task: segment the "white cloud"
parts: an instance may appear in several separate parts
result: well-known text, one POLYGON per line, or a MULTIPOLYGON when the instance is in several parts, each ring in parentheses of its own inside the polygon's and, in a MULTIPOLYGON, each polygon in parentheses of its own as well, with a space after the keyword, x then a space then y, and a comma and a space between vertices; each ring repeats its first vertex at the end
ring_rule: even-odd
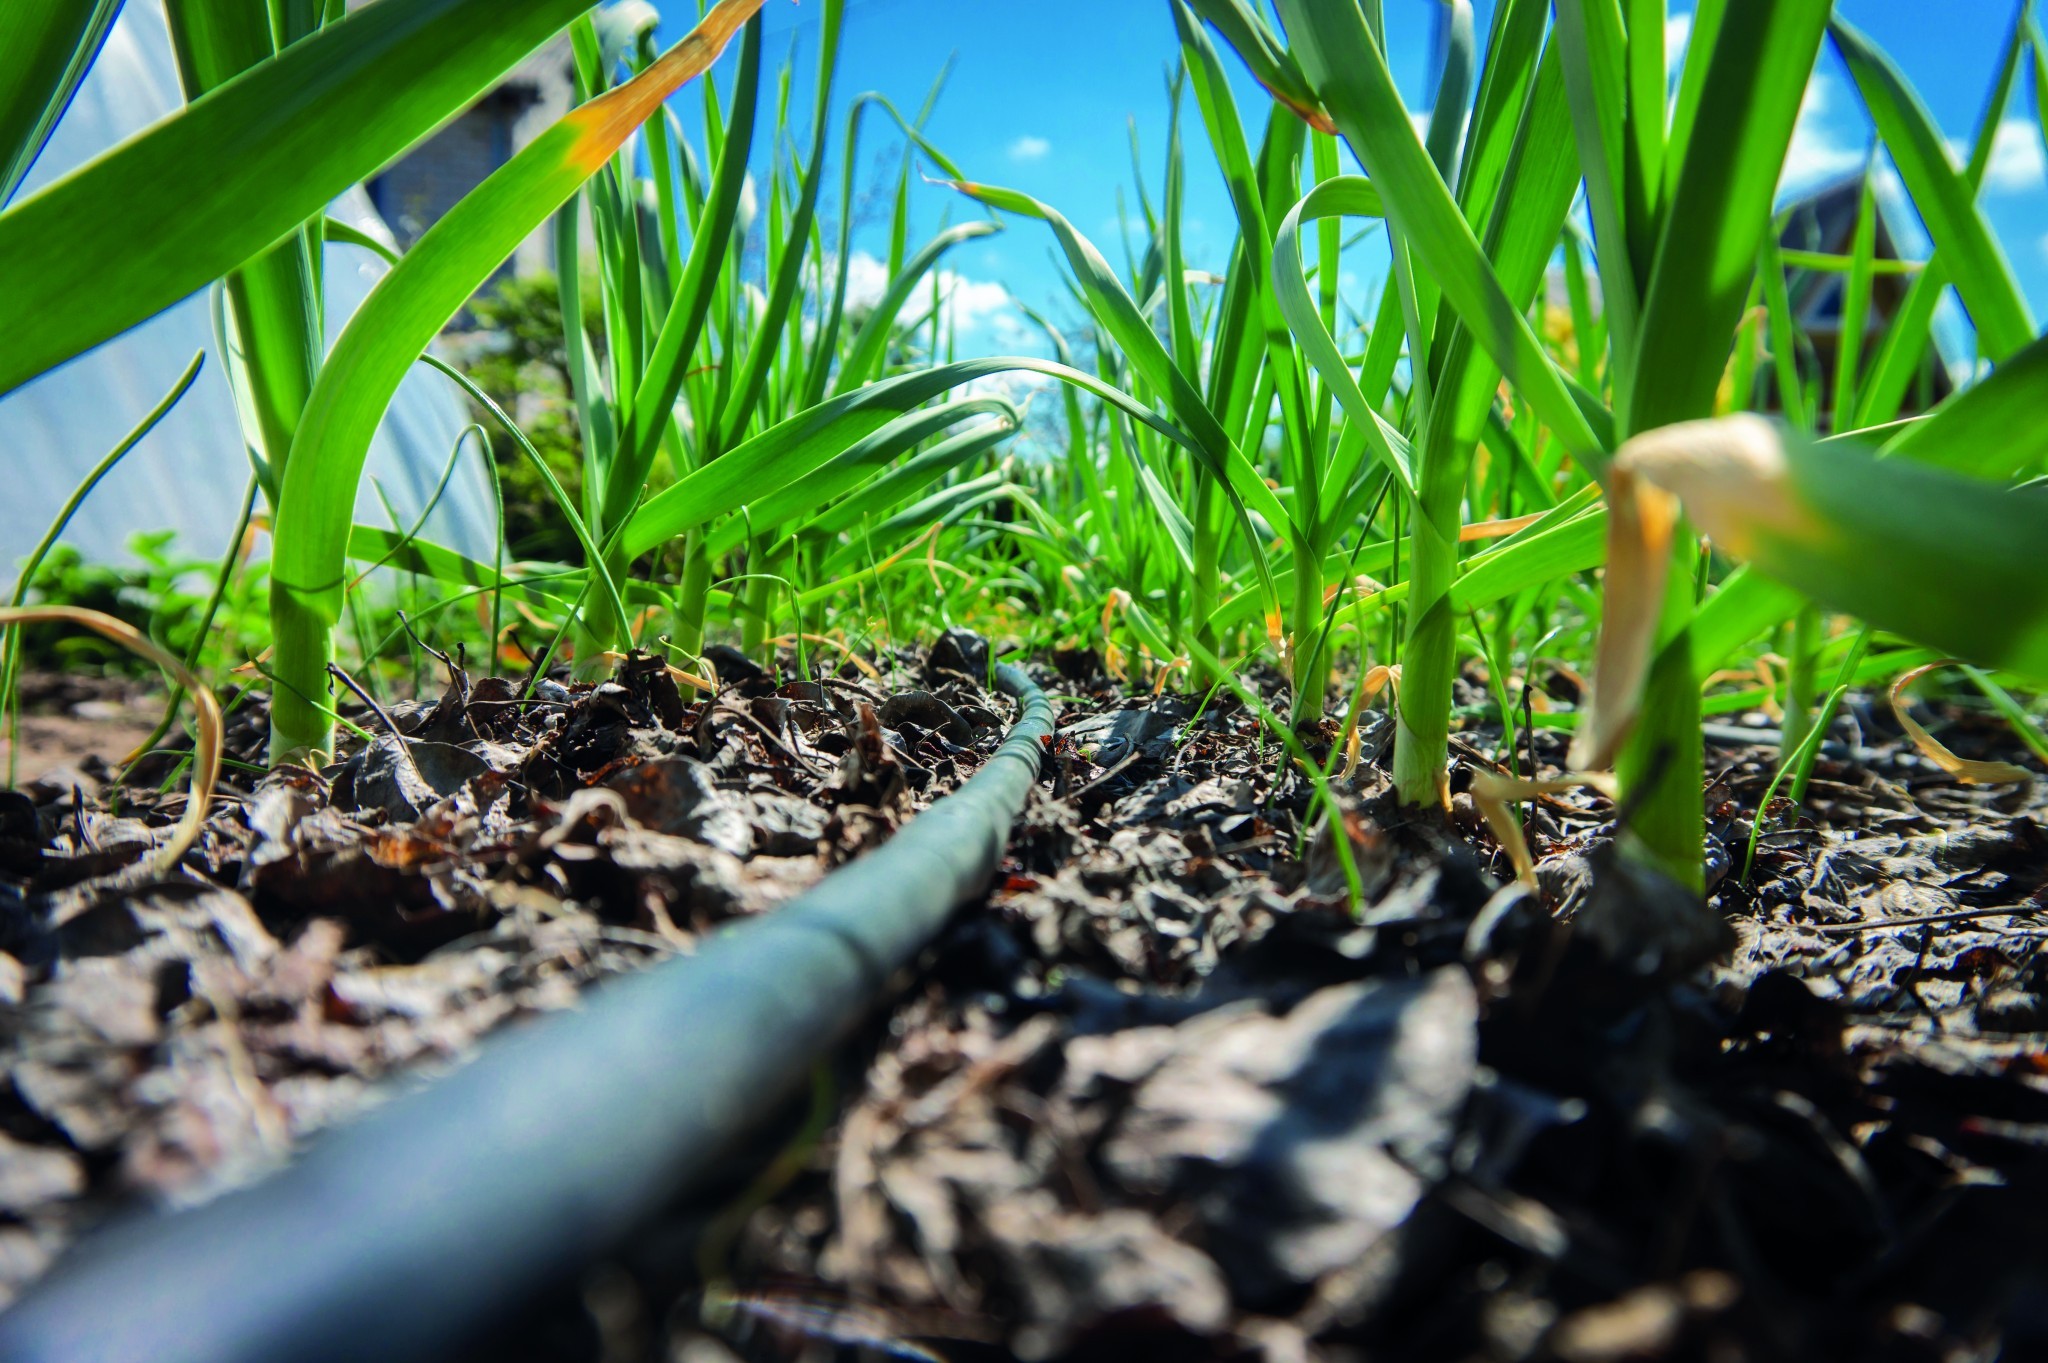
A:
MULTIPOLYGON (((1985 192, 1997 194, 2021 193, 2036 188, 2048 180, 2048 154, 2039 131, 2029 119, 2009 117, 2001 121, 1994 134, 1990 159, 1986 168, 1983 184, 1985 192)), ((1952 159, 1958 167, 1966 166, 1971 146, 1961 138, 1949 138, 1948 147, 1952 159)))
MULTIPOLYGON (((1781 179, 1781 193, 1808 190, 1861 169, 1866 154, 1868 134, 1859 117, 1841 117, 1838 81, 1820 72, 1807 87, 1781 179)), ((1982 188, 1989 194, 2019 194, 2048 185, 2048 154, 2039 131, 2030 120, 2013 116, 2002 121, 1995 133, 1982 188)), ((1961 138, 1948 138, 1946 146, 1954 166, 1959 170, 1967 161, 1970 145, 1961 138)))
MULTIPOLYGON (((902 313, 921 317, 930 304, 934 279, 940 292, 944 318, 964 342, 980 335, 1002 342, 1011 342, 1032 333, 1012 305, 1013 299, 1002 282, 972 278, 941 268, 921 282, 905 303, 902 313)), ((846 299, 847 309, 873 309, 881 300, 889 283, 886 263, 867 251, 855 251, 848 261, 846 299)))
POLYGON ((1818 72, 1806 88, 1780 179, 1780 193, 1805 191, 1852 172, 1862 165, 1866 152, 1864 146, 1851 142, 1830 116, 1836 106, 1835 79, 1818 72))
POLYGON ((1027 407, 1035 394, 1052 388, 1058 383, 1051 376, 1031 371, 1006 370, 976 378, 957 390, 958 396, 965 398, 985 396, 1001 397, 1020 407, 1027 407))
POLYGON ((1668 70, 1676 66, 1685 52, 1693 22, 1693 16, 1689 12, 1670 15, 1665 21, 1664 34, 1665 63, 1668 70))
POLYGON ((759 196, 754 175, 750 172, 744 176, 735 217, 736 229, 743 238, 750 229, 758 215, 759 205, 759 196))
POLYGON ((1011 142, 1006 152, 1012 161, 1023 162, 1043 160, 1051 152, 1051 144, 1048 139, 1034 135, 1023 135, 1011 142))
POLYGON ((872 309, 881 299, 887 287, 888 273, 884 262, 867 251, 855 251, 848 261, 844 303, 847 309, 872 309))
MULTIPOLYGON (((999 334, 1009 329, 1015 318, 1010 306, 1012 300, 1007 288, 1000 282, 989 280, 975 280, 942 269, 935 273, 948 320, 963 334, 977 331, 985 326, 999 334)), ((929 297, 928 288, 918 291, 929 297)))

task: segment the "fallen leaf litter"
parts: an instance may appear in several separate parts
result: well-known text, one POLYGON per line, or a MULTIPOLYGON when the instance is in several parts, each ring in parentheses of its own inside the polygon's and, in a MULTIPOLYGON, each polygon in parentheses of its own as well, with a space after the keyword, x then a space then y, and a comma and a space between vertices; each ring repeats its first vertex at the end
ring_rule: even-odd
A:
MULTIPOLYGON (((1822 765, 1800 822, 1766 824, 1746 879, 1741 863, 1771 754, 1717 740, 1706 798, 1723 872, 1707 904, 1621 855, 1608 804, 1589 793, 1539 801, 1528 818, 1540 889, 1523 894, 1461 792, 1474 766, 1505 759, 1495 734, 1464 735, 1449 822, 1400 816, 1371 760, 1339 788, 1366 903, 1349 914, 1332 829, 1309 820, 1309 785, 1236 703, 1133 696, 1068 657, 1062 737, 985 905, 964 913, 865 1041, 839 1060, 839 1116, 723 1254, 717 1312, 668 1216, 575 1298, 586 1358, 790 1358, 818 1346, 951 1358, 1310 1358, 1958 1357, 2040 1343, 2048 1264, 2030 1231, 2048 1212, 2048 967, 2040 950, 2048 849, 2040 787, 1955 788, 1886 736, 1822 765)), ((0 995, 10 1087, 0 1105, 0 1284, 15 1292, 114 1208, 195 1201, 262 1172, 307 1133, 360 1109, 383 1074, 456 1062, 492 1027, 572 1003, 581 986, 682 950, 723 919, 770 910, 961 782, 1000 737, 1010 706, 982 690, 987 645, 960 633, 876 683, 851 672, 792 681, 723 657, 716 700, 687 699, 659 663, 636 657, 596 688, 456 678, 437 702, 406 707, 338 771, 280 773, 234 791, 175 880, 140 875, 179 800, 50 777, 0 797, 0 995)), ((1564 744, 1539 734, 1535 757, 1560 767, 1564 744)))

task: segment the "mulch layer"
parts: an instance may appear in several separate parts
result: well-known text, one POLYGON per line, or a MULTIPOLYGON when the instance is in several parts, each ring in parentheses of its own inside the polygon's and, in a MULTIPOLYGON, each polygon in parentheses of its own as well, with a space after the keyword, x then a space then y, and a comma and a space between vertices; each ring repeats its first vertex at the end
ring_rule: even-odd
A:
MULTIPOLYGON (((1450 813, 1419 819, 1390 800, 1383 715, 1365 721, 1338 831, 1311 813, 1312 786, 1238 702, 1131 694, 1079 656, 1036 671, 1061 703, 1061 736, 987 899, 964 910, 866 1032, 822 1073, 815 1112, 789 1112, 709 1200, 651 1212, 649 1231, 476 1355, 557 1360, 906 1359, 1967 1359, 2048 1354, 2048 786, 1957 786, 1903 741, 1880 706, 1847 706, 1800 811, 1774 806, 1754 830, 1776 754, 1740 728, 1711 735, 1707 793, 1713 882, 1704 901, 1629 856, 1615 808, 1592 792, 1546 797, 1528 809, 1539 888, 1519 889, 1466 791, 1473 772, 1508 762, 1497 730, 1456 736, 1450 813), (1339 836, 1363 884, 1352 912, 1339 836)), ((95 1223, 135 1207, 187 1205, 262 1174, 312 1131, 358 1112, 392 1071, 457 1063, 492 1028, 574 1003, 581 987, 685 951, 718 922, 773 909, 958 785, 998 743, 1014 707, 986 691, 987 644, 953 631, 927 655, 795 681, 719 655, 720 695, 700 704, 649 658, 596 687, 453 676, 441 697, 354 716, 374 737, 337 767, 230 783, 202 841, 170 877, 148 868, 184 798, 91 761, 0 795, 0 1291, 17 1293, 95 1223)), ((1937 710, 1924 718, 1964 755, 2015 756, 1996 728, 1937 710)), ((263 712, 252 700, 231 728, 235 756, 260 761, 263 712)), ((1515 762, 1562 767, 1561 734, 1520 734, 1515 762)))

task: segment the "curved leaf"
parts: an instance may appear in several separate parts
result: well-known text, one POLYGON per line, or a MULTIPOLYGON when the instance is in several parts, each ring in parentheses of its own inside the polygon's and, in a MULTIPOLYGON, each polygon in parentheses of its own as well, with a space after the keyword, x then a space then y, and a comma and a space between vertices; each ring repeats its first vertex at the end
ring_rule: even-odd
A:
POLYGON ((908 449, 972 417, 991 413, 1002 417, 1001 426, 1006 434, 1022 422, 1015 406, 1001 397, 982 397, 914 411, 856 443, 800 481, 788 483, 745 504, 743 513, 706 536, 707 549, 714 554, 728 552, 751 535, 759 535, 814 512, 837 497, 869 484, 881 470, 908 449))
POLYGON ((952 187, 989 206, 1043 220, 1052 230, 1095 315, 1140 376, 1163 396, 1176 422, 1193 438, 1188 446, 1211 475, 1224 482, 1244 504, 1277 527, 1286 523, 1286 514, 1265 483, 1229 439, 1188 376, 1181 372, 1130 294, 1099 251, 1055 209, 1016 190, 956 180, 952 187))
POLYGON ((620 547, 629 559, 734 510, 755 497, 799 480, 894 420, 955 387, 1003 372, 1036 372, 1076 385, 1193 452, 1200 452, 1193 438, 1119 389, 1079 370, 1035 357, 992 357, 950 364, 877 382, 803 411, 735 448, 725 457, 696 470, 646 502, 626 525, 620 547))
POLYGON ((2007 259, 1979 211, 1969 182, 1953 168, 1943 137, 1928 110, 1889 57, 1848 21, 1835 17, 1828 29, 1850 70, 1875 125, 1976 327, 1982 354, 1995 363, 2033 340, 2036 331, 2007 259))
POLYGON ((1392 222, 1427 269, 1441 295, 1570 452, 1598 464, 1605 452, 1519 308, 1511 301, 1413 127, 1384 58, 1351 5, 1319 4, 1312 0, 1281 0, 1280 7, 1301 64, 1380 194, 1392 222))
MULTIPOLYGON (((722 0, 691 33, 638 76, 566 115, 447 213, 374 288, 327 359, 299 426, 284 478, 276 525, 271 597, 278 666, 273 717, 273 759, 325 748, 332 724, 312 695, 324 687, 327 633, 340 614, 350 514, 372 437, 404 374, 446 323, 507 256, 615 153, 632 131, 676 89, 708 67, 764 0, 722 0)), ((301 43, 294 52, 314 46, 318 38, 301 43)))
POLYGON ((727 399, 718 422, 717 448, 725 449, 742 437, 761 395, 799 287, 805 263, 802 245, 810 236, 823 178, 831 92, 837 65, 843 3, 839 0, 828 0, 823 9, 812 145, 797 202, 785 234, 792 246, 785 251, 770 290, 763 329, 750 339, 751 349, 742 375, 727 399))
POLYGON ((936 491, 913 505, 891 516, 827 557, 823 565, 824 576, 835 577, 859 563, 871 545, 884 553, 895 548, 905 540, 928 531, 934 526, 952 525, 980 507, 1010 494, 1013 489, 1005 469, 997 469, 980 477, 936 491))
POLYGON ((621 432, 621 447, 608 474, 602 516, 608 527, 625 513, 640 494, 664 433, 672 426, 674 405, 682 388, 717 291, 744 188, 757 113, 761 50, 760 29, 756 24, 743 44, 731 118, 721 149, 711 195, 696 220, 696 232, 683 273, 648 356, 634 396, 629 429, 621 432))
POLYGON ((123 0, 11 0, 0 8, 0 206, 4 206, 32 167, 112 28, 123 0))
POLYGON ((1678 497, 1696 524, 1723 548, 1821 603, 1933 647, 2039 679, 2048 679, 2048 494, 2005 487, 1896 458, 1884 459, 1851 438, 1816 442, 1755 416, 1741 416, 1681 424, 1638 436, 1617 458, 1678 497))
POLYGON ((831 295, 812 347, 804 393, 806 406, 814 405, 824 397, 830 357, 837 351, 850 266, 853 214, 842 210, 854 202, 858 144, 862 116, 871 106, 888 114, 909 143, 922 150, 948 177, 961 178, 961 171, 944 153, 923 137, 918 124, 908 121, 887 97, 872 91, 857 96, 849 110, 841 169, 841 217, 836 256, 836 275, 831 295))
POLYGON ((1979 477, 2002 480, 2038 470, 2048 458, 2048 420, 2043 420, 2043 394, 2048 391, 2048 338, 2042 338, 2013 354, 1982 380, 1951 397, 1926 418, 1909 423, 1882 447, 1886 454, 1979 477))
POLYGON ((372 174, 457 112, 587 5, 587 0, 381 0, 349 14, 0 214, 0 394, 98 344, 219 278, 315 216, 342 190, 372 174))
POLYGON ((1722 20, 1707 68, 1699 112, 1715 133, 1689 141, 1683 164, 1666 170, 1677 175, 1667 223, 1657 243, 1655 262, 1643 295, 1635 361, 1627 390, 1617 392, 1616 412, 1626 433, 1709 414, 1771 218, 1771 202, 1822 36, 1828 6, 1796 4, 1732 5, 1722 20))
POLYGON ((1342 176, 1319 183, 1283 219, 1274 243, 1272 270, 1275 299, 1304 355, 1322 377, 1349 418, 1363 432, 1374 455, 1394 472, 1400 487, 1412 497, 1416 492, 1412 453, 1405 437, 1381 417, 1358 385, 1357 380, 1323 321, 1309 290, 1301 256, 1299 235, 1302 222, 1337 216, 1383 217, 1383 208, 1377 192, 1364 177, 1342 176))
POLYGON ((868 483, 804 524, 797 533, 807 536, 836 534, 851 528, 863 517, 883 511, 952 469, 994 448, 1013 433, 1014 425, 1008 417, 982 423, 938 443, 901 466, 868 483))

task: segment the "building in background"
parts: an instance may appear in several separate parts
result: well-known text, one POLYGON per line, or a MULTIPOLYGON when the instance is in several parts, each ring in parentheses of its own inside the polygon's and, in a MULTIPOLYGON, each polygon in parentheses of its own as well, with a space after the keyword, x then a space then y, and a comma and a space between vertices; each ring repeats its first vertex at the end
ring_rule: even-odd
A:
MULTIPOLYGON (((409 247, 462 198, 565 114, 574 102, 573 56, 565 34, 523 60, 502 82, 431 137, 367 183, 368 195, 401 247, 409 247)), ((525 240, 496 277, 509 273, 526 275, 554 268, 551 230, 544 228, 525 240)))
MULTIPOLYGON (((1845 272, 1794 267, 1786 271, 1787 297, 1802 342, 1798 368, 1808 384, 1819 381, 1815 415, 1819 430, 1833 429, 1832 394, 1843 337, 1844 305, 1848 277, 1845 272)), ((1780 240, 1781 248, 1845 257, 1852 253, 1862 193, 1861 173, 1821 187, 1788 205, 1789 216, 1780 240)), ((1959 376, 1968 374, 1967 362, 1956 355, 1949 330, 1935 326, 1905 401, 1905 413, 1925 411, 1954 392, 1959 376)), ((1867 375, 1888 327, 1902 306, 1914 276, 1891 271, 1874 276, 1860 351, 1859 373, 1867 375)), ((1879 262, 1898 262, 1907 258, 1898 246, 1885 196, 1878 195, 1873 256, 1879 262)), ((1760 382, 1769 385, 1770 410, 1783 410, 1774 367, 1767 365, 1760 370, 1760 382)))

